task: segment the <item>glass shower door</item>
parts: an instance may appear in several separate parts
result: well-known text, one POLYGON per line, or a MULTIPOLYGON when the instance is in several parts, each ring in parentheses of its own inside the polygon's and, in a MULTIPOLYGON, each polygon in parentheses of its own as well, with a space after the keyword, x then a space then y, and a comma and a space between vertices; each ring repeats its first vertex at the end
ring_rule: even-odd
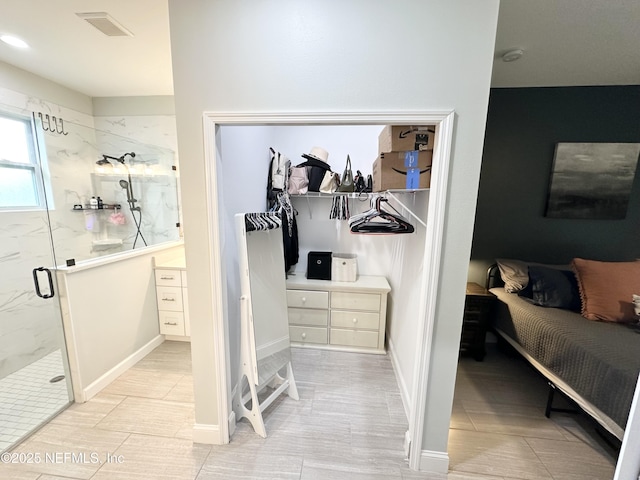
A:
POLYGON ((52 244, 51 229, 42 180, 42 167, 35 148, 35 137, 31 118, 19 112, 12 112, 0 105, 0 151, 0 191, 0 328, 0 452, 9 449, 68 405, 72 398, 71 386, 54 268, 56 264, 52 244), (21 149, 22 144, 34 146, 33 149, 21 149), (30 185, 34 191, 27 191, 30 185))

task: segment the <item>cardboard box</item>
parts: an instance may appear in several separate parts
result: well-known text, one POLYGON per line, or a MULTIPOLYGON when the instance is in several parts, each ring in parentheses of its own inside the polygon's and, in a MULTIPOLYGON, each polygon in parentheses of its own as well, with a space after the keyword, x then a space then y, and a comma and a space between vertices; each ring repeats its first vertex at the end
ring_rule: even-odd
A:
POLYGON ((373 191, 376 192, 394 189, 403 189, 430 188, 431 170, 433 151, 418 151, 413 153, 417 158, 417 166, 411 167, 407 167, 407 163, 405 157, 408 152, 397 152, 381 153, 373 164, 372 172, 373 184, 373 191), (410 174, 419 175, 419 178, 412 177, 410 174), (413 185, 408 185, 408 182, 413 182, 413 185))
POLYGON ((418 150, 433 150, 435 138, 435 126, 389 126, 385 127, 379 135, 379 152, 383 153, 407 151, 418 150))

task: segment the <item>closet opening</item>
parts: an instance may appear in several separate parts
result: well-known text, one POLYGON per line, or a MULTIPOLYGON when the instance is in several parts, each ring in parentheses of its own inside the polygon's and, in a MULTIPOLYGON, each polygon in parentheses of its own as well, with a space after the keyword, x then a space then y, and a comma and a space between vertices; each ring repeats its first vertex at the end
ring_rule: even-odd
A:
POLYGON ((212 266, 216 336, 216 363, 219 418, 229 419, 219 425, 223 444, 232 439, 236 424, 232 401, 240 376, 240 283, 238 245, 234 218, 235 214, 267 211, 267 185, 272 151, 285 155, 294 167, 305 162, 310 153, 327 152, 326 162, 342 179, 348 158, 354 176, 359 170, 365 179, 372 172, 373 164, 379 156, 379 135, 386 125, 430 126, 436 129, 429 188, 393 189, 367 193, 310 193, 289 195, 298 229, 298 261, 288 269, 287 283, 292 363, 302 402, 317 389, 325 392, 325 399, 338 407, 356 399, 358 395, 376 396, 375 388, 368 392, 359 391, 350 383, 371 366, 385 369, 386 358, 397 385, 397 394, 387 393, 386 404, 394 403, 396 415, 389 422, 406 430, 404 447, 413 470, 420 466, 430 349, 434 318, 452 129, 454 112, 422 112, 409 114, 236 114, 204 113, 204 126, 210 230, 214 245, 212 266), (373 291, 342 290, 330 280, 307 280, 308 260, 317 252, 330 252, 355 257, 358 278, 373 282, 384 280, 387 284, 364 285, 373 291), (381 203, 389 214, 405 221, 412 233, 351 231, 348 218, 364 214, 381 203), (349 212, 340 219, 334 218, 336 198, 345 203, 349 212), (322 365, 323 379, 314 378, 313 369, 323 362, 336 362, 332 365, 322 365), (303 300, 314 303, 304 292, 312 292, 320 303, 306 310, 303 300), (361 322, 363 329, 351 328, 343 322, 361 322), (292 323, 292 313, 303 316, 292 323), (366 303, 375 299, 375 307, 366 303))

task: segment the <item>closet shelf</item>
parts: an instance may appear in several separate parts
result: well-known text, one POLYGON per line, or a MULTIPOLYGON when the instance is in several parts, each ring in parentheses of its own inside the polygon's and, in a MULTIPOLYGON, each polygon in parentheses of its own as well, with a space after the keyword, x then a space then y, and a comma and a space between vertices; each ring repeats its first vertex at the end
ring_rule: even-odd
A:
POLYGON ((309 192, 305 194, 292 194, 289 196, 294 197, 321 198, 323 197, 332 198, 332 197, 346 195, 350 198, 355 198, 364 197, 370 195, 383 195, 387 193, 411 193, 423 191, 429 191, 429 188, 425 188, 423 189, 414 189, 410 190, 406 189, 391 189, 383 191, 375 192, 363 192, 359 193, 355 192, 336 192, 332 193, 314 192, 309 192))

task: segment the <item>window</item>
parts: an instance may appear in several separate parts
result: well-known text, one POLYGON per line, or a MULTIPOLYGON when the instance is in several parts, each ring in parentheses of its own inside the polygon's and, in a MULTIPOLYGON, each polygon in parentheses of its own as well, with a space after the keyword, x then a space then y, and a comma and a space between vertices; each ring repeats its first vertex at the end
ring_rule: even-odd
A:
POLYGON ((45 201, 44 197, 41 171, 37 161, 33 132, 30 118, 0 112, 0 209, 30 209, 45 208, 45 201))

